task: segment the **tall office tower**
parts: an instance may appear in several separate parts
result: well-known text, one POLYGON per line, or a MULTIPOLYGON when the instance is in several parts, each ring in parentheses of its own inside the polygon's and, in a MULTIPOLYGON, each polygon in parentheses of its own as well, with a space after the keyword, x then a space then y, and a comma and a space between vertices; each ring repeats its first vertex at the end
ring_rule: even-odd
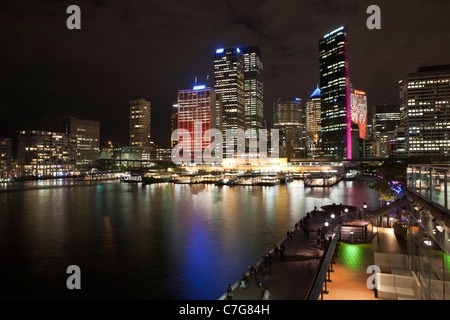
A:
POLYGON ((349 66, 348 45, 348 30, 347 26, 343 26, 324 36, 319 42, 320 81, 321 95, 321 124, 322 142, 321 144, 323 156, 327 158, 352 158, 352 137, 350 91, 349 66))
POLYGON ((245 105, 244 82, 244 60, 242 51, 238 48, 221 48, 216 50, 214 58, 214 72, 215 82, 214 87, 217 93, 220 94, 222 102, 222 127, 224 146, 228 143, 234 145, 234 150, 233 154, 226 154, 225 157, 233 157, 235 153, 241 148, 239 139, 234 138, 230 141, 226 141, 226 131, 240 129, 245 130, 245 105))
POLYGON ((244 61, 244 84, 245 106, 245 129, 254 129, 258 130, 263 128, 263 66, 260 49, 257 47, 246 47, 242 49, 244 61))
POLYGON ((100 148, 99 144, 100 136, 100 123, 97 121, 72 118, 61 119, 61 132, 74 136, 76 140, 75 161, 77 165, 91 165, 96 159, 100 158, 100 148))
POLYGON ((170 117, 171 125, 171 148, 173 148, 176 144, 177 143, 172 137, 172 133, 177 129, 178 125, 178 104, 174 104, 172 107, 171 114, 171 119, 170 117))
POLYGON ((63 133, 40 131, 31 130, 33 131, 19 131, 17 151, 18 163, 23 173, 35 176, 57 176, 68 175, 74 169, 75 159, 76 139, 74 136, 63 133))
POLYGON ((202 154, 205 149, 211 151, 210 146, 213 138, 209 129, 216 128, 216 112, 217 106, 216 102, 217 96, 214 89, 203 86, 195 86, 192 90, 180 90, 178 93, 178 129, 184 129, 188 131, 190 135, 190 141, 182 140, 177 143, 184 151, 189 150, 191 153, 191 158, 195 160, 202 160, 202 154))
POLYGON ((306 103, 306 121, 307 155, 308 158, 316 158, 320 157, 320 146, 321 124, 321 89, 317 86, 316 90, 312 93, 310 97, 306 103))
POLYGON ((151 103, 142 98, 140 99, 130 101, 129 114, 129 142, 130 146, 151 147, 151 103))
POLYGON ((397 104, 385 104, 372 107, 372 133, 373 137, 376 141, 376 157, 394 157, 395 155, 396 141, 398 141, 396 135, 396 128, 400 126, 400 106, 397 104))
POLYGON ((401 101, 401 106, 402 124, 405 128, 405 134, 408 156, 435 155, 448 155, 450 150, 450 65, 419 67, 417 72, 409 74, 406 79, 402 82, 401 101))
POLYGON ((279 130, 280 148, 280 157, 286 157, 291 159, 306 158, 306 140, 305 117, 305 113, 303 108, 301 99, 297 98, 278 98, 274 100, 273 111, 273 128, 279 130))
POLYGON ((351 121, 358 125, 359 133, 359 137, 362 139, 366 139, 367 135, 367 117, 368 111, 367 100, 367 96, 365 92, 360 90, 356 90, 352 85, 350 88, 351 112, 351 121))

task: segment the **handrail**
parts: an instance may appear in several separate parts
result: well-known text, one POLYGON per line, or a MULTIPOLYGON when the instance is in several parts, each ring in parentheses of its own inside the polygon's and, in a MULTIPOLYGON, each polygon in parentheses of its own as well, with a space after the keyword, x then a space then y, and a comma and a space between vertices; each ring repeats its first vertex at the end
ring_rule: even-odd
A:
POLYGON ((325 256, 322 260, 319 266, 319 270, 316 274, 305 298, 305 300, 318 300, 320 295, 322 292, 322 288, 325 281, 329 266, 331 262, 336 248, 337 242, 340 236, 342 224, 339 224, 336 230, 335 236, 334 237, 329 245, 325 256))
POLYGON ((390 202, 390 204, 378 208, 372 211, 368 212, 369 214, 369 221, 373 221, 381 215, 385 213, 387 212, 385 211, 391 211, 405 204, 407 199, 406 195, 405 195, 400 198, 399 198, 394 201, 390 202))

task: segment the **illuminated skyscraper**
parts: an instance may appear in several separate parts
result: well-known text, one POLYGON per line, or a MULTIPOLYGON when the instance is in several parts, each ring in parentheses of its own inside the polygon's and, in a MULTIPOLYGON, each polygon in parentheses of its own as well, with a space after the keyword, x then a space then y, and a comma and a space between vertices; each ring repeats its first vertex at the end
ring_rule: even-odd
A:
POLYGON ((245 104, 245 129, 263 129, 263 64, 261 58, 261 50, 257 47, 247 47, 242 49, 244 60, 244 82, 245 104))
POLYGON ((450 151, 450 65, 421 67, 414 73, 409 74, 406 80, 402 81, 401 92, 401 121, 402 125, 405 129, 405 136, 408 156, 434 155, 448 155, 450 151))
POLYGON ((184 150, 190 150, 193 159, 196 154, 201 160, 201 156, 204 150, 210 146, 212 138, 211 132, 209 130, 217 127, 216 121, 217 97, 215 90, 204 86, 196 86, 190 90, 180 90, 178 93, 178 111, 177 128, 187 130, 191 136, 190 141, 179 141, 178 145, 184 150))
POLYGON ((323 156, 327 158, 352 158, 352 137, 350 91, 349 66, 348 45, 348 30, 347 26, 343 26, 324 36, 319 42, 320 81, 321 97, 321 136, 322 140, 321 145, 323 156))
MULTIPOLYGON (((221 48, 216 50, 214 58, 214 72, 215 82, 214 87, 216 92, 220 95, 222 102, 222 129, 224 141, 224 145, 228 143, 226 139, 226 130, 240 129, 245 130, 245 104, 244 81, 244 61, 242 49, 234 47, 232 48, 221 48)), ((238 139, 228 142, 235 146, 235 151, 237 151, 238 143, 238 139)))
POLYGON ((306 154, 305 113, 303 108, 301 99, 297 98, 278 98, 274 100, 273 111, 273 121, 274 129, 279 129, 280 149, 280 157, 286 157, 290 159, 297 158, 305 158, 306 154))
POLYGON ((319 87, 314 91, 306 103, 306 124, 307 150, 308 158, 316 158, 320 157, 320 145, 321 123, 321 91, 319 87))
POLYGON ((129 118, 129 142, 130 146, 151 147, 151 103, 141 98, 142 99, 134 100, 130 101, 129 118))

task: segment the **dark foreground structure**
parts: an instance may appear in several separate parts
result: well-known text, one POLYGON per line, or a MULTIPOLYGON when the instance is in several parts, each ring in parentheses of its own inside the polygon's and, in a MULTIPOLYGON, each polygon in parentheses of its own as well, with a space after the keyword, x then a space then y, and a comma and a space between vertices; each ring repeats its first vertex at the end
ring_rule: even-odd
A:
POLYGON ((450 241, 449 180, 450 166, 411 165, 408 169, 408 182, 396 201, 385 204, 379 208, 360 208, 338 205, 325 206, 320 210, 312 211, 289 231, 286 237, 269 252, 244 275, 245 281, 237 281, 232 287, 232 297, 226 293, 219 299, 248 300, 270 299, 275 300, 450 300, 450 241))

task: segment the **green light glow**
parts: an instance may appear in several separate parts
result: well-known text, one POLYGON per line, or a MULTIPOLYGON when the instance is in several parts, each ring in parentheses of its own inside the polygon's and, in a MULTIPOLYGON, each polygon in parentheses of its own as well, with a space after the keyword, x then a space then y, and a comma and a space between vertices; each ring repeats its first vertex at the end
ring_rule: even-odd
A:
POLYGON ((369 252, 369 244, 356 244, 358 245, 352 244, 342 243, 339 249, 339 253, 338 253, 340 261, 346 268, 353 270, 365 270, 367 267, 367 256, 369 252))

